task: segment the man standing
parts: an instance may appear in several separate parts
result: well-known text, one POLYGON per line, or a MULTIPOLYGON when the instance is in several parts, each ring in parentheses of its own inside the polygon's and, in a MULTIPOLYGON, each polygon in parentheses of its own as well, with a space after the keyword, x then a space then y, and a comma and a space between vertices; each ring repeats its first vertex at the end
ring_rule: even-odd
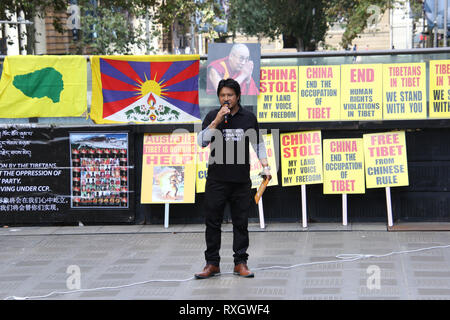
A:
POLYGON ((204 205, 206 230, 205 234, 206 244, 205 258, 206 264, 202 272, 195 274, 196 279, 203 279, 220 274, 220 266, 221 226, 226 202, 230 200, 233 229, 234 273, 244 277, 251 277, 255 275, 247 268, 247 249, 249 245, 248 224, 249 211, 251 210, 251 190, 249 144, 252 143, 263 167, 266 178, 271 179, 264 142, 260 135, 257 120, 254 114, 242 108, 240 101, 241 93, 239 83, 231 78, 219 81, 217 93, 221 107, 208 113, 203 122, 201 131, 198 136, 198 144, 204 147, 211 143, 211 151, 205 190, 204 205))
POLYGON ((234 44, 232 47, 228 56, 214 61, 208 66, 207 77, 207 94, 214 94, 220 80, 230 78, 236 80, 240 85, 242 95, 258 95, 258 89, 252 77, 254 65, 250 58, 250 52, 248 48, 245 44, 234 44))

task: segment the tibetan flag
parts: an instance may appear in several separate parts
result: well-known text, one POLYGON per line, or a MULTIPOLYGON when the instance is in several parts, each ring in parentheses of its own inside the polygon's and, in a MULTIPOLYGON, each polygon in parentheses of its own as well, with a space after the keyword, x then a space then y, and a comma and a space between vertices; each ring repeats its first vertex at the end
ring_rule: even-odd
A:
POLYGON ((87 65, 86 58, 82 56, 30 56, 7 56, 4 62, 2 74, 0 81, 0 118, 58 117, 78 117, 87 111, 87 65))
POLYGON ((199 55, 168 55, 160 56, 91 56, 91 62, 93 87, 92 94, 91 119, 97 123, 112 123, 129 122, 153 124, 160 123, 187 123, 200 122, 199 97, 198 91, 199 55))

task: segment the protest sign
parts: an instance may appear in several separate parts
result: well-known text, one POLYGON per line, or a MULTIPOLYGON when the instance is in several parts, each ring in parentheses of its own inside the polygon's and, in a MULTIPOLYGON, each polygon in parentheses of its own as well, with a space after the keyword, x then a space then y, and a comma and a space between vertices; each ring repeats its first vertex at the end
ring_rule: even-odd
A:
POLYGON ((402 64, 383 64, 383 119, 389 120, 408 119, 426 119, 427 115, 426 104, 426 68, 425 63, 406 63, 402 64))
POLYGON ((325 139, 323 142, 324 183, 323 184, 324 194, 342 194, 365 193, 364 168, 364 162, 363 139, 325 139))
MULTIPOLYGON (((269 183, 268 186, 278 185, 276 166, 275 153, 274 147, 273 138, 272 134, 262 135, 265 142, 268 163, 271 169, 272 178, 269 183)), ((259 187, 262 181, 262 177, 259 174, 264 170, 259 160, 255 151, 252 146, 250 150, 250 176, 252 183, 252 188, 256 188, 259 187)))
POLYGON ((407 157, 406 150, 405 131, 398 131, 396 132, 389 132, 369 134, 363 135, 364 143, 364 153, 366 177, 366 188, 373 188, 399 186, 406 186, 409 184, 408 179, 407 157))
POLYGON ((260 84, 260 93, 257 99, 257 116, 259 122, 281 122, 298 121, 298 67, 261 67, 260 84))
MULTIPOLYGON (((197 169, 196 186, 196 192, 201 193, 205 192, 205 188, 208 168, 208 161, 210 153, 210 147, 208 146, 204 148, 197 148, 197 161, 196 165, 197 169)), ((277 175, 276 170, 276 164, 273 140, 272 134, 263 135, 265 143, 268 162, 271 168, 272 178, 267 186, 278 185, 277 175)), ((262 181, 262 177, 258 175, 262 172, 262 166, 252 145, 250 149, 250 176, 252 183, 252 188, 256 188, 260 185, 262 181)))
POLYGON ((429 118, 446 118, 450 117, 450 60, 431 60, 430 62, 429 95, 429 118))
POLYGON ((196 168, 197 172, 196 177, 196 192, 199 193, 204 193, 205 191, 206 181, 208 169, 208 161, 210 153, 210 149, 209 144, 208 146, 203 148, 199 147, 197 147, 197 159, 196 168))
POLYGON ((314 121, 340 120, 340 65, 333 66, 299 66, 299 120, 314 121))
POLYGON ((382 73, 382 64, 369 65, 341 65, 341 120, 382 120, 382 73))
POLYGON ((281 153, 282 177, 282 186, 313 184, 322 183, 323 179, 322 174, 322 157, 321 134, 321 130, 317 131, 312 131, 285 133, 280 135, 281 153))
POLYGON ((196 138, 195 133, 185 133, 181 134, 144 134, 141 203, 195 203, 195 196, 196 150, 196 138))

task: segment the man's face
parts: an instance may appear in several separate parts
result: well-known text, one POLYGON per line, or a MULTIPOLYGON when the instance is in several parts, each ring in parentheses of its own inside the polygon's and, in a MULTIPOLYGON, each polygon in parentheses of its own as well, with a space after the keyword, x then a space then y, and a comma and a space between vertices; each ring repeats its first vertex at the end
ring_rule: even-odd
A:
POLYGON ((227 100, 229 103, 229 107, 231 110, 235 108, 237 104, 238 100, 239 97, 238 97, 233 89, 226 87, 224 87, 220 90, 219 95, 219 99, 220 105, 223 105, 227 100))
POLYGON ((241 71, 244 65, 249 61, 249 57, 250 55, 248 49, 243 49, 241 50, 232 52, 230 55, 229 59, 230 67, 235 71, 241 71))

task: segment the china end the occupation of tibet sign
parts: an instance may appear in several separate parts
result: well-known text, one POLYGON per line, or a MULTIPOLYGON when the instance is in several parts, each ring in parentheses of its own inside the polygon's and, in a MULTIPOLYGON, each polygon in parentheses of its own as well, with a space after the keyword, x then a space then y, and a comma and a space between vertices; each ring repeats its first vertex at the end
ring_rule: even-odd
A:
POLYGON ((324 181, 323 186, 324 194, 344 194, 365 193, 364 168, 364 162, 363 139, 327 139, 323 140, 324 181))
POLYGON ((340 120, 340 65, 328 66, 299 66, 299 120, 312 121, 319 121, 340 120))

